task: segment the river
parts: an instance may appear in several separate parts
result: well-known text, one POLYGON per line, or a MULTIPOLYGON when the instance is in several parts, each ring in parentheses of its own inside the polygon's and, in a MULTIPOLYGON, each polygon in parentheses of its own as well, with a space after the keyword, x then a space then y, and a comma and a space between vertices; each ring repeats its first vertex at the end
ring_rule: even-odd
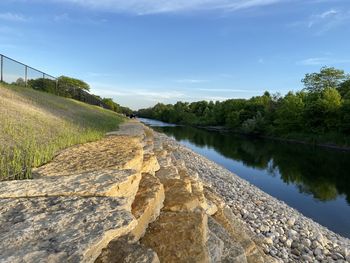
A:
POLYGON ((178 126, 157 121, 139 118, 140 120, 154 129, 175 139, 182 144, 238 175, 272 196, 283 201, 303 214, 340 235, 350 238, 350 152, 342 151, 315 146, 242 136, 227 132, 211 131, 185 126, 178 126))

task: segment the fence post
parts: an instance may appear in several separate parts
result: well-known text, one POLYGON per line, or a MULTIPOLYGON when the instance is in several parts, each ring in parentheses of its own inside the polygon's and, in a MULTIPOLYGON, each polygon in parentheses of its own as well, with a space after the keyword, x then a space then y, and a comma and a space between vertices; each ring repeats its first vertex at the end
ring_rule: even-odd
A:
POLYGON ((28 67, 29 66, 25 65, 25 87, 27 87, 27 81, 28 77, 27 79, 28 75, 28 67))
POLYGON ((0 79, 0 81, 3 82, 3 55, 0 55, 1 57, 1 63, 0 61, 1 66, 1 70, 0 71, 1 71, 0 76, 1 74, 0 79))

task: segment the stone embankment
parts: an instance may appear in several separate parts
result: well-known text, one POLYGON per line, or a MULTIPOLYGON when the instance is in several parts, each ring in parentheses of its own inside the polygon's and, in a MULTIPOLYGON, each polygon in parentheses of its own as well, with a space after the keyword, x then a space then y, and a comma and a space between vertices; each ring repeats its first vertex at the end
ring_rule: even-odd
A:
MULTIPOLYGON (((186 149, 167 137, 154 132, 138 122, 134 121, 122 125, 118 131, 109 134, 102 140, 72 147, 61 152, 49 163, 35 170, 35 180, 0 182, 0 262, 45 262, 152 263, 163 262, 167 263, 196 262, 240 262, 244 263, 289 261, 297 262, 309 260, 301 253, 295 257, 286 250, 287 258, 280 253, 289 239, 293 250, 308 247, 312 254, 314 244, 323 254, 326 247, 331 254, 331 259, 335 255, 346 258, 348 251, 339 250, 336 255, 332 247, 327 248, 328 240, 325 235, 314 240, 305 241, 299 231, 300 219, 273 217, 279 207, 271 210, 268 205, 271 200, 258 191, 253 193, 245 183, 234 184, 238 179, 220 167, 186 149), (286 225, 299 226, 288 230, 294 232, 286 238, 276 226, 276 221, 286 225), (257 213, 251 202, 258 203, 262 213, 257 213), (283 243, 274 243, 277 238, 283 243), (319 249, 319 242, 323 247, 319 249), (234 179, 225 178, 230 176, 234 179)), ((282 227, 283 233, 288 233, 287 228, 282 227)), ((314 259, 318 254, 309 256, 314 259)))

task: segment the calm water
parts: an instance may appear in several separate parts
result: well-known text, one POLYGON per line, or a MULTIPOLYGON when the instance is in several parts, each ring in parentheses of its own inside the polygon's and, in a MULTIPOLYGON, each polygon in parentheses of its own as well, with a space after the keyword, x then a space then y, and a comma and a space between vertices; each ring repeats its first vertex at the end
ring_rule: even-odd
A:
POLYGON ((211 131, 182 126, 176 126, 152 120, 139 119, 156 130, 167 134, 196 152, 221 165, 273 196, 283 201, 317 222, 342 235, 350 238, 350 152, 346 152, 299 144, 294 144, 240 136, 230 133, 211 131))

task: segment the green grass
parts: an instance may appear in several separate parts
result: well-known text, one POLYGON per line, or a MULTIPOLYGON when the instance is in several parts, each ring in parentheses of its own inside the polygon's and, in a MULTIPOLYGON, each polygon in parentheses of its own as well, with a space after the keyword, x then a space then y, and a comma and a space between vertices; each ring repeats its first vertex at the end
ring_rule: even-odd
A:
POLYGON ((77 101, 56 96, 48 93, 37 91, 27 88, 10 85, 0 84, 0 180, 13 179, 20 179, 31 178, 31 171, 32 167, 37 167, 51 160, 58 151, 73 145, 97 140, 101 138, 109 131, 115 130, 124 119, 123 117, 111 111, 77 101))

